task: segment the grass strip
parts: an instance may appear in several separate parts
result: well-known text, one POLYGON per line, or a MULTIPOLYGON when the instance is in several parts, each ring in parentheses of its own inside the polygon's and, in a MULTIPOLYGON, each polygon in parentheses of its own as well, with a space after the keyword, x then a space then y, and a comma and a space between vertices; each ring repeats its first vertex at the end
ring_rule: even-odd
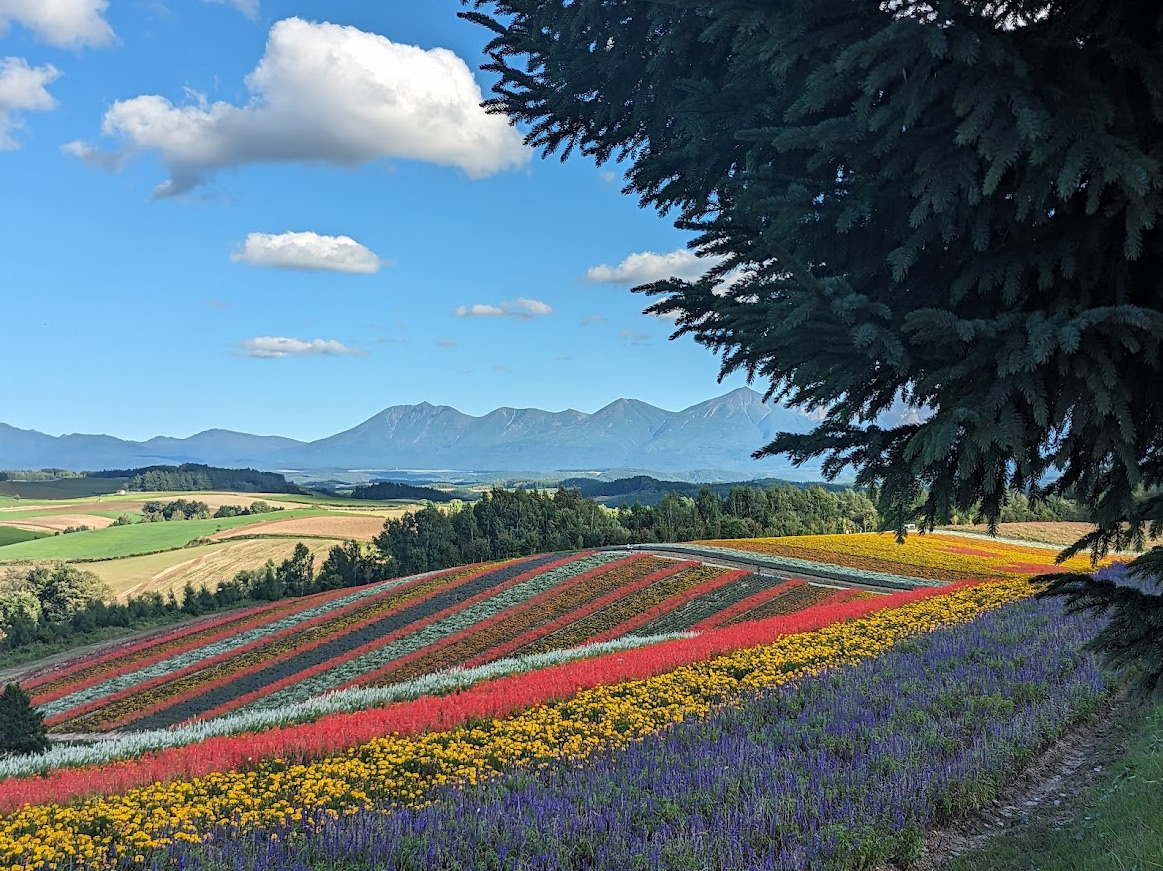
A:
POLYGON ((1065 809, 1046 807, 1029 821, 948 862, 942 871, 1067 871, 1149 871, 1163 868, 1163 704, 1125 706, 1120 712, 1105 749, 1106 769, 1083 793, 1067 801, 1065 809))

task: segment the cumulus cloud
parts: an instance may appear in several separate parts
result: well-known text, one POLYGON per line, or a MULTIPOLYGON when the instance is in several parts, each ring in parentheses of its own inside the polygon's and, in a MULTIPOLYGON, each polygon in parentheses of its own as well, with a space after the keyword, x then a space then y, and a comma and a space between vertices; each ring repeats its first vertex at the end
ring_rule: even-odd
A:
POLYGON ((600 314, 595 314, 584 317, 580 323, 581 326, 586 326, 608 322, 609 319, 605 316, 600 314))
POLYGON ((620 329, 619 336, 626 344, 633 345, 643 345, 650 344, 653 337, 648 334, 640 333, 627 329, 620 329))
MULTIPOLYGON (((203 96, 179 107, 160 95, 144 95, 116 102, 104 115, 102 133, 122 140, 121 154, 157 151, 169 172, 169 179, 154 189, 155 196, 178 195, 204 183, 216 170, 242 165, 278 162, 321 162, 352 168, 382 158, 411 159, 458 167, 471 177, 481 177, 524 164, 530 158, 518 132, 501 116, 486 114, 480 106, 483 93, 465 62, 450 50, 403 45, 353 27, 290 18, 276 23, 270 31, 264 55, 245 81, 252 96, 248 103, 208 102, 203 96)), ((73 152, 92 163, 92 159, 78 147, 73 152)))
POLYGON ((232 6, 252 20, 257 19, 259 10, 259 0, 203 0, 203 2, 224 5, 232 6))
POLYGON ((701 277, 707 270, 721 262, 720 258, 700 258, 688 249, 683 248, 667 253, 660 253, 648 251, 631 254, 614 267, 604 264, 592 267, 586 272, 586 280, 593 282, 638 285, 674 277, 689 281, 693 281, 701 277))
POLYGON ((31 31, 39 41, 62 47, 97 46, 109 44, 115 37, 112 29, 103 16, 108 4, 107 0, 0 0, 0 37, 6 34, 13 21, 31 31))
POLYGON ((10 131, 21 126, 16 113, 23 111, 44 111, 54 109, 58 104, 45 87, 60 77, 59 71, 51 65, 32 68, 24 58, 8 57, 0 60, 0 150, 14 150, 20 147, 18 142, 10 136, 10 131))
POLYGON ((515 300, 502 302, 498 305, 488 304, 476 304, 469 306, 459 306, 454 309, 454 314, 458 317, 513 317, 525 319, 552 314, 554 310, 551 306, 539 300, 520 297, 515 300))
POLYGON ((243 356, 264 359, 273 359, 291 357, 317 356, 362 355, 361 351, 347 346, 336 340, 324 340, 320 339, 308 340, 286 337, 263 336, 249 339, 241 343, 243 356))
POLYGON ((434 344, 438 347, 445 348, 451 348, 456 347, 456 342, 451 340, 442 338, 434 340, 434 344))
POLYGON ((322 270, 349 273, 372 274, 378 271, 383 262, 376 254, 350 237, 321 235, 313 232, 289 232, 281 234, 250 233, 240 247, 230 257, 231 261, 261 266, 305 270, 322 270))

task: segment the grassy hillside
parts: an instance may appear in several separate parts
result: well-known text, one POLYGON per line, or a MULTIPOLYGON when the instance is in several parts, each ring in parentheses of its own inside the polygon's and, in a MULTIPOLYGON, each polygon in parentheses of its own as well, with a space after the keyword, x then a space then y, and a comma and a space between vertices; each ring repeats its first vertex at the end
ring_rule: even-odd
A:
POLYGON ((21 529, 9 526, 0 526, 0 547, 6 546, 18 543, 30 541, 45 537, 50 534, 46 532, 21 529))

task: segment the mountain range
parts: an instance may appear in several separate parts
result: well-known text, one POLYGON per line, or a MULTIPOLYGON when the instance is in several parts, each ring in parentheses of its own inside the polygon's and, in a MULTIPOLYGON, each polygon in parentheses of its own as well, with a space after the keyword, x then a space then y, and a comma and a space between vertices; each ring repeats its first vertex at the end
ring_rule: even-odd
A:
POLYGON ((706 470, 755 477, 778 475, 806 480, 819 477, 818 466, 795 469, 782 459, 752 460, 749 455, 781 431, 806 432, 813 424, 803 413, 764 401, 759 392, 743 387, 674 413, 634 399, 619 399, 593 413, 502 407, 477 418, 447 406, 425 403, 389 407, 351 429, 311 442, 213 429, 185 438, 157 437, 139 443, 104 435, 69 434, 57 437, 0 423, 0 468, 58 468, 94 470, 195 462, 218 466, 301 472, 357 469, 384 472, 414 469, 516 471, 635 469, 665 472, 706 470))

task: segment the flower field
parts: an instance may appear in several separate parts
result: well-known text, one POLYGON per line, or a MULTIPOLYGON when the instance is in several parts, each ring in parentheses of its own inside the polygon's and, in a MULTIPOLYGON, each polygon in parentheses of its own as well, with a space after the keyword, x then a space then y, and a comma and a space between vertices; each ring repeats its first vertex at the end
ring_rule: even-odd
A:
MULTIPOLYGON (((530 822, 502 811, 514 789, 561 789, 565 783, 603 783, 587 805, 580 794, 562 800, 575 807, 561 825, 591 825, 602 807, 620 809, 636 821, 658 809, 624 799, 656 788, 632 783, 638 777, 721 778, 730 770, 743 779, 721 795, 743 799, 767 761, 784 760, 790 785, 760 804, 773 821, 844 811, 860 823, 860 838, 889 811, 874 783, 888 772, 899 778, 902 794, 917 776, 940 781, 904 810, 915 827, 955 808, 962 770, 932 759, 934 746, 980 779, 1013 762, 1101 697, 1101 681, 1065 636, 1086 628, 1028 600, 1028 584, 1015 580, 859 600, 822 608, 815 629, 806 609, 800 626, 777 617, 707 632, 699 637, 567 663, 449 696, 380 709, 377 736, 335 755, 266 752, 262 734, 184 749, 216 767, 198 776, 171 776, 63 804, 34 795, 46 783, 67 796, 61 777, 12 779, 0 784, 0 801, 12 812, 0 822, 0 855, 9 867, 45 868, 139 864, 200 861, 220 850, 318 850, 332 842, 326 832, 381 832, 470 801, 482 803, 473 844, 488 844, 494 826, 530 822), (764 750, 759 722, 776 724, 802 760, 764 750), (893 704, 901 695, 928 712, 936 725, 898 738, 894 731, 913 728, 918 716, 893 704), (847 779, 856 778, 854 798, 820 803, 816 779, 826 773, 837 784, 824 792, 839 797, 847 779), (985 637, 1008 645, 1005 655, 980 656, 971 635, 995 624, 985 637), (739 749, 747 735, 754 746, 748 769, 712 763, 739 749), (214 756, 232 743, 250 759, 226 764, 214 756), (745 730, 743 737, 712 739, 721 721, 745 730), (964 716, 963 734, 944 733, 944 722, 956 714, 964 716), (854 676, 886 669, 895 685, 854 676), (817 770, 822 752, 865 767, 836 763, 817 770), (861 804, 878 803, 875 815, 865 818, 861 804), (869 746, 892 758, 867 760, 869 746), (831 712, 827 717, 809 711, 809 702, 831 712), (851 693, 865 693, 853 708, 851 693), (1011 690, 1025 686, 1016 702, 1011 690)), ((711 805, 739 820, 754 811, 749 802, 727 803, 702 787, 685 798, 698 811, 654 818, 652 825, 707 824, 711 805)), ((464 867, 461 846, 427 831, 438 865, 386 865, 375 859, 376 867, 464 867)), ((299 729, 320 739, 316 753, 356 714, 327 717, 299 729)), ((117 765, 94 772, 58 772, 115 781, 117 765)), ((519 829, 513 837, 546 845, 544 831, 519 829)), ((734 850, 729 820, 712 842, 734 850)), ((410 840, 383 836, 380 849, 395 849, 410 840)), ((828 839, 802 848, 826 852, 837 847, 828 839)), ((557 867, 624 867, 565 863, 557 867)))
POLYGON ((25 684, 57 730, 117 730, 108 740, 0 761, 0 871, 117 868, 560 868, 854 869, 914 855, 926 828, 988 802, 1005 777, 1102 701, 1111 689, 1080 647, 1098 629, 1094 621, 1033 600, 1022 570, 1030 557, 991 543, 970 553, 943 550, 932 541, 909 552, 882 550, 875 535, 731 541, 734 553, 832 566, 842 575, 895 578, 902 591, 885 595, 704 563, 726 543, 697 543, 683 559, 619 550, 547 555, 448 570, 258 607, 161 633, 47 670, 25 684), (949 583, 958 559, 972 560, 963 580, 949 583))
MULTIPOLYGON (((328 693, 360 687, 390 687, 455 667, 478 667, 508 657, 521 658, 634 635, 654 635, 683 630, 785 581, 696 562, 621 551, 603 551, 539 557, 455 569, 253 608, 78 659, 24 683, 54 732, 147 731, 243 712, 279 711, 328 693), (648 625, 669 616, 668 629, 648 625)), ((794 597, 772 613, 788 613, 836 596, 838 591, 810 586, 813 595, 794 597)))
POLYGON ((976 540, 939 534, 909 535, 903 544, 898 544, 891 532, 692 542, 693 552, 708 548, 713 552, 739 551, 773 558, 773 566, 810 573, 812 564, 875 574, 896 575, 931 581, 948 582, 969 579, 982 579, 1013 575, 1029 575, 1059 571, 1091 571, 1089 557, 1078 555, 1060 567, 1054 564, 1054 550, 986 539, 976 540))

